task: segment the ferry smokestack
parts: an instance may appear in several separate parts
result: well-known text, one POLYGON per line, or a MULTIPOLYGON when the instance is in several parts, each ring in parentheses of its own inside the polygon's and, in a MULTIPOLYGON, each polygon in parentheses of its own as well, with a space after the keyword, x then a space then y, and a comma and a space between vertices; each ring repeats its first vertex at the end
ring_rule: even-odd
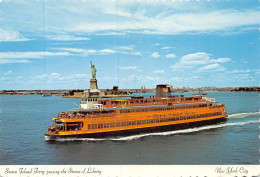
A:
POLYGON ((164 84, 160 84, 156 86, 156 98, 168 97, 171 96, 171 88, 172 86, 170 85, 164 84))

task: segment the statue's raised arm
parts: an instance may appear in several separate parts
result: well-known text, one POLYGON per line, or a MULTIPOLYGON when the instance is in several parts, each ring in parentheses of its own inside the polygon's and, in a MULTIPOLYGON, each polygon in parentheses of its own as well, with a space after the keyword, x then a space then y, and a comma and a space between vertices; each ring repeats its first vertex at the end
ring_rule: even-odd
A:
POLYGON ((92 61, 90 61, 92 74, 92 79, 96 79, 96 71, 97 71, 94 65, 92 65, 92 61))

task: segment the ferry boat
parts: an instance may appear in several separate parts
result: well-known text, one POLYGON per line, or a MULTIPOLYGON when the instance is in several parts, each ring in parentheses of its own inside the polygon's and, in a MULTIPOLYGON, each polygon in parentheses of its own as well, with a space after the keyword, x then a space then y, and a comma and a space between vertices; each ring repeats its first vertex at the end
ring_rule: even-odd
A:
POLYGON ((127 135, 140 134, 144 132, 158 132, 169 131, 217 123, 225 121, 227 116, 227 111, 225 105, 216 102, 214 98, 208 98, 207 95, 199 94, 191 96, 185 97, 183 95, 177 96, 172 96, 169 88, 167 84, 157 85, 156 91, 156 95, 146 98, 142 96, 120 99, 101 99, 97 97, 87 97, 82 99, 80 107, 69 112, 62 112, 52 119, 53 123, 45 134, 47 136, 51 139, 72 137, 85 138, 97 138, 123 136, 127 135))

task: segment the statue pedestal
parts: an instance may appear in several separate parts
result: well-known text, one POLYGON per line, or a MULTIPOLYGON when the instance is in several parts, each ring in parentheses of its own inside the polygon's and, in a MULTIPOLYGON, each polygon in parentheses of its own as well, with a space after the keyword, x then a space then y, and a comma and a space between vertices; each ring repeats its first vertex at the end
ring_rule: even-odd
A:
POLYGON ((91 79, 90 82, 90 90, 91 90, 94 89, 92 90, 98 89, 97 82, 97 80, 95 79, 91 79))
POLYGON ((85 91, 87 97, 88 96, 99 96, 100 92, 100 90, 98 88, 97 84, 97 80, 92 78, 90 81, 90 85, 89 90, 85 91))

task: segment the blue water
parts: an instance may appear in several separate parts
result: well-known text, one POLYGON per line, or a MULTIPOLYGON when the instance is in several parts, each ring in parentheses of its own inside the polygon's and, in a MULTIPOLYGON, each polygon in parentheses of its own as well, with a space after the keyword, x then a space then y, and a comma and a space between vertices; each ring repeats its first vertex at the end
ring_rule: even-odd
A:
MULTIPOLYGON (((209 97, 215 97, 218 102, 226 104, 229 116, 227 122, 221 124, 206 126, 198 128, 168 132, 154 133, 117 138, 97 139, 61 139, 57 141, 49 141, 45 139, 44 133, 52 123, 51 118, 55 116, 60 112, 69 110, 76 107, 75 104, 80 104, 80 99, 72 99, 57 97, 44 97, 37 95, 0 95, 0 164, 12 165, 31 164, 44 164, 48 165, 61 164, 110 164, 114 165, 123 164, 179 164, 183 165, 188 164, 194 165, 199 164, 259 164, 259 125, 260 111, 259 113, 260 97, 258 92, 207 92, 209 97)), ((193 93, 185 93, 185 95, 190 95, 193 93)))

